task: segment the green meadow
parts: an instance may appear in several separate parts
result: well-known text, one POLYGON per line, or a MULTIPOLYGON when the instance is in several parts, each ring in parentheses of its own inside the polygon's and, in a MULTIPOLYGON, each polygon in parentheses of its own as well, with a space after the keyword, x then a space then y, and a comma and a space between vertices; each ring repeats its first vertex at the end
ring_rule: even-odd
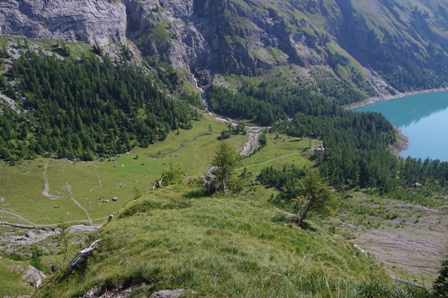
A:
POLYGON ((236 171, 242 170, 245 166, 250 172, 258 173, 267 166, 273 166, 280 169, 286 164, 294 164, 299 168, 312 165, 308 159, 312 153, 312 151, 308 149, 314 141, 307 138, 301 139, 283 135, 269 134, 267 135, 268 145, 249 157, 242 160, 236 171))
MULTIPOLYGON (((171 132, 165 141, 151 145, 147 148, 137 148, 131 152, 121 154, 113 158, 88 162, 75 162, 64 159, 51 159, 39 158, 35 160, 25 160, 13 166, 3 162, 0 163, 0 171, 2 178, 0 182, 0 195, 3 199, 0 206, 4 213, 3 221, 28 225, 55 225, 61 222, 92 224, 102 223, 108 215, 116 212, 139 195, 151 194, 155 179, 159 179, 163 170, 168 168, 170 164, 181 167, 185 174, 184 182, 203 176, 209 167, 216 148, 221 131, 227 128, 226 122, 216 120, 208 115, 204 115, 203 120, 194 123, 193 129, 171 132), (112 197, 117 197, 119 201, 112 201, 112 197), (47 191, 47 198, 42 194, 47 191)), ((268 165, 279 167, 293 163, 300 168, 309 164, 306 148, 312 143, 309 139, 298 139, 268 134, 268 142, 266 146, 251 156, 242 160, 238 166, 237 173, 246 167, 248 171, 255 174, 268 165)), ((235 135, 228 140, 237 152, 241 151, 249 135, 235 135)))

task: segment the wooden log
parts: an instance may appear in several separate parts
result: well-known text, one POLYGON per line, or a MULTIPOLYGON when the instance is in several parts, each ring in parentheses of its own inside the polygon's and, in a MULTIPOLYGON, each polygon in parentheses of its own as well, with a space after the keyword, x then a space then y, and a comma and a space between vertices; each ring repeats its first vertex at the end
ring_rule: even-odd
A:
POLYGON ((73 259, 72 259, 67 268, 66 276, 70 274, 76 265, 78 268, 82 262, 89 257, 95 248, 96 248, 97 244, 101 239, 98 239, 91 244, 90 247, 84 249, 78 252, 73 259))

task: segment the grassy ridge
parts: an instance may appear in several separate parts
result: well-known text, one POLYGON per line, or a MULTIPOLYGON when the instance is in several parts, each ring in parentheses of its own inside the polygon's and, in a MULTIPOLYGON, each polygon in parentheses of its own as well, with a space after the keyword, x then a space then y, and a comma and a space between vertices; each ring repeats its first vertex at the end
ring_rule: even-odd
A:
POLYGON ((356 297, 365 280, 387 284, 391 282, 378 266, 339 236, 326 233, 317 226, 301 229, 286 223, 287 214, 266 204, 264 199, 249 195, 236 198, 222 197, 210 197, 188 198, 196 190, 181 186, 174 186, 154 193, 127 206, 133 212, 126 212, 103 227, 96 237, 102 239, 98 250, 88 262, 88 267, 66 278, 60 276, 49 280, 44 288, 43 297, 71 297, 78 296, 95 287, 118 288, 125 285, 135 285, 137 297, 144 297, 156 290, 176 288, 187 288, 186 297, 204 296, 217 297, 329 297, 333 296, 356 297))

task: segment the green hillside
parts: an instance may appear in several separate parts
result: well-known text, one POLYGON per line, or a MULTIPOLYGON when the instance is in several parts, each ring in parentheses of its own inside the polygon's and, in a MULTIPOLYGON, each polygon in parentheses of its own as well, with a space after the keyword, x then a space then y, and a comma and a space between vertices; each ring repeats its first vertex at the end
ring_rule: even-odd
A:
POLYGON ((184 297, 424 297, 425 291, 396 284, 386 276, 378 264, 341 237, 311 222, 304 228, 299 228, 288 222, 291 215, 266 204, 265 198, 260 197, 256 186, 253 191, 236 197, 203 197, 196 187, 174 186, 156 192, 127 205, 113 220, 102 227, 92 240, 100 238, 99 247, 85 265, 66 278, 62 273, 47 279, 37 297, 78 297, 93 289, 103 292, 121 292, 132 289, 132 297, 147 297, 153 292, 165 289, 185 289, 184 297))

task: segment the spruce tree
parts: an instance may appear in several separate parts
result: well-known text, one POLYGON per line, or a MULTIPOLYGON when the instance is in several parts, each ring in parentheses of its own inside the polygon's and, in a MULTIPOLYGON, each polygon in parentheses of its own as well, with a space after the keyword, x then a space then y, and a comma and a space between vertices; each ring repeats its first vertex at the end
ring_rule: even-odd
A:
POLYGON ((448 253, 445 258, 442 262, 440 271, 438 276, 433 285, 433 290, 435 298, 436 297, 445 298, 443 297, 448 297, 448 253))
POLYGON ((226 196, 227 195, 228 185, 234 169, 236 165, 238 156, 234 149, 233 149, 229 143, 222 141, 218 146, 214 157, 212 161, 212 167, 214 167, 212 173, 214 176, 214 185, 216 185, 216 190, 222 190, 226 196))

